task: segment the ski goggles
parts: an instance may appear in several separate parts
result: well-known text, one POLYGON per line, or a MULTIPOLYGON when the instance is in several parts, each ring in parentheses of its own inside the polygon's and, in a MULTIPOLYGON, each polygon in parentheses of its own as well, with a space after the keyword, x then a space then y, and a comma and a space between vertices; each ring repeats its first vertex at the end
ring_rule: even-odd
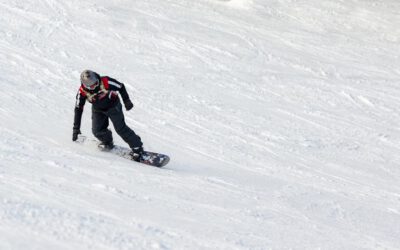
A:
POLYGON ((97 80, 93 81, 87 81, 83 83, 84 87, 89 90, 94 90, 98 85, 99 87, 99 81, 97 80))
POLYGON ((90 90, 94 90, 98 85, 99 87, 99 82, 98 81, 96 82, 91 85, 87 87, 86 88, 90 90))

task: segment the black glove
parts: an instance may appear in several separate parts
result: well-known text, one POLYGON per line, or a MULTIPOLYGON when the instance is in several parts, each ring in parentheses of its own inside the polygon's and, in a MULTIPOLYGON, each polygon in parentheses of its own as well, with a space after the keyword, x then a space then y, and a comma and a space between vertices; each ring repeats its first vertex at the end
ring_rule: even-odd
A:
POLYGON ((124 99, 124 104, 127 111, 131 110, 134 106, 130 99, 126 99, 125 101, 124 99))
POLYGON ((73 133, 72 140, 75 141, 78 139, 78 135, 82 133, 81 132, 80 129, 73 129, 73 133))

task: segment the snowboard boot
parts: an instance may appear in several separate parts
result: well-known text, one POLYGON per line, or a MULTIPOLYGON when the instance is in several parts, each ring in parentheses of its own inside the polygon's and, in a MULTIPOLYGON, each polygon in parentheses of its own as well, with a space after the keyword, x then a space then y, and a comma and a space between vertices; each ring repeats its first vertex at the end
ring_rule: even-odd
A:
POLYGON ((131 156, 132 160, 139 162, 140 162, 141 158, 141 157, 143 153, 144 152, 143 147, 134 147, 136 148, 132 148, 132 150, 129 155, 131 156))
POLYGON ((112 141, 110 142, 102 142, 97 146, 103 151, 109 151, 113 149, 114 147, 114 145, 112 141))

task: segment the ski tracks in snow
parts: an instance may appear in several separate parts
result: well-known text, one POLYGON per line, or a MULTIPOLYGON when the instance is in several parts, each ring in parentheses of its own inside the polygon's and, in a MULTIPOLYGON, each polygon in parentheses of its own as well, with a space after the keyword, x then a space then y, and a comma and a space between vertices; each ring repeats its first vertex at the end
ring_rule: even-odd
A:
MULTIPOLYGON (((303 2, 226 0, 184 1, 106 2, 76 1, 61 3, 51 0, 28 3, 18 1, 0 2, 0 44, 1 82, 7 91, 1 92, 0 121, 0 190, 1 248, 90 249, 201 249, 326 248, 331 249, 398 248, 400 191, 398 187, 399 174, 398 91, 396 69, 398 61, 395 26, 391 20, 398 20, 389 3, 361 3, 339 2, 309 3, 303 2), (80 70, 90 68, 124 81, 135 104, 135 110, 126 113, 126 120, 144 140, 146 149, 167 153, 173 159, 166 169, 147 168, 97 151, 94 146, 73 145, 70 138, 74 101, 80 70), (381 36, 369 35, 380 30, 381 36)), ((90 134, 90 107, 85 108, 82 133, 90 134)), ((117 144, 124 143, 114 134, 117 144)))

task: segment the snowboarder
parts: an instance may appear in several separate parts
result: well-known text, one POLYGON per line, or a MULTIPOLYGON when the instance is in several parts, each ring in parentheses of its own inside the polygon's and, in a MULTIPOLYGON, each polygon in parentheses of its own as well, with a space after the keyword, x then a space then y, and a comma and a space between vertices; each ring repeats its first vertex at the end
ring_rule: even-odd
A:
POLYGON ((92 105, 92 131, 94 135, 100 142, 99 147, 110 151, 114 147, 112 133, 108 128, 109 120, 113 123, 115 130, 130 147, 132 149, 131 154, 133 160, 139 161, 140 157, 143 152, 143 144, 140 137, 131 129, 126 125, 118 92, 121 96, 125 107, 127 111, 131 110, 134 106, 129 97, 124 84, 108 76, 101 76, 95 72, 90 70, 84 70, 80 76, 81 85, 76 97, 76 101, 72 140, 76 141, 81 133, 80 128, 83 109, 87 99, 92 105))

